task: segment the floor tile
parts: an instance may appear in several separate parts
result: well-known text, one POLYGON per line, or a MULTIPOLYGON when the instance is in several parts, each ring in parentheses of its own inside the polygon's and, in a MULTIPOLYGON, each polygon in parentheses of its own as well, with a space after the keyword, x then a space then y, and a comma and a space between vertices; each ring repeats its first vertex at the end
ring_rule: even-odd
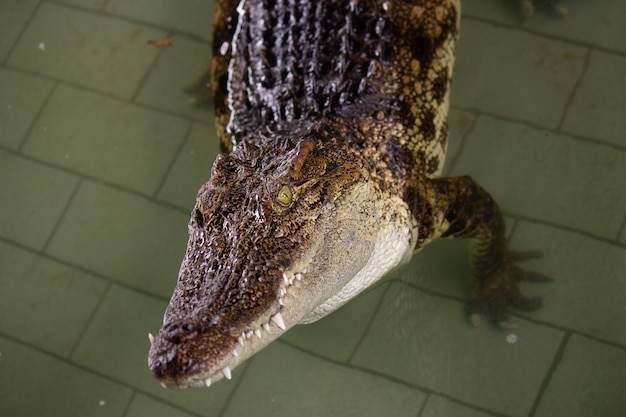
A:
POLYGON ((0 4, 0 62, 4 62, 6 56, 19 36, 24 26, 32 14, 40 0, 3 0, 0 4))
POLYGON ((17 150, 23 141, 25 136, 54 85, 52 81, 13 71, 0 68, 0 145, 13 150, 17 150))
MULTIPOLYGON (((461 3, 463 16, 474 17, 491 20, 492 21, 510 25, 515 25, 520 23, 523 19, 518 3, 514 0, 481 0, 479 1, 462 1, 461 3)), ((461 22, 462 33, 464 33, 464 21, 461 22)))
POLYGON ((626 387, 626 351, 606 345, 575 335, 571 339, 539 405, 536 417, 549 417, 558 415, 572 417, 600 416, 605 417, 622 417, 626 411, 626 401, 624 397, 624 387, 626 387))
POLYGON ((133 399, 125 417, 155 417, 159 416, 176 417, 192 417, 192 415, 159 401, 141 394, 137 394, 133 399))
POLYGON ((512 241, 513 246, 526 249, 541 250, 546 256, 523 264, 527 268, 537 270, 553 278, 553 282, 543 285, 524 285, 529 295, 541 295, 545 297, 544 307, 530 315, 533 319, 580 331, 599 338, 621 344, 626 346, 626 309, 623 301, 626 294, 626 282, 623 275, 626 270, 626 249, 606 242, 590 239, 586 236, 555 228, 524 222, 520 222, 512 241))
POLYGON ((145 44, 147 40, 165 37, 166 32, 144 26, 106 17, 48 2, 43 2, 7 61, 10 66, 49 76, 109 93, 124 98, 131 98, 158 53, 155 49, 145 44))
POLYGON ((211 51, 210 45, 182 36, 173 36, 173 46, 163 50, 158 60, 151 70, 137 97, 137 101, 154 107, 190 117, 203 122, 213 122, 214 114, 212 107, 208 108, 204 106, 200 107, 193 104, 193 96, 188 90, 210 69, 211 51))
POLYGON ((0 409, 0 415, 16 417, 46 416, 53 417, 80 416, 91 416, 122 417, 132 394, 130 389, 46 355, 27 347, 0 337, 0 409))
POLYGON ((281 339, 310 352, 341 362, 347 362, 356 348, 374 315, 378 303, 388 285, 383 285, 367 291, 332 314, 316 322, 310 324, 297 326, 284 335, 281 339))
POLYGON ((218 145, 213 124, 207 125, 194 123, 190 134, 167 177, 158 195, 159 200, 165 201, 189 211, 194 207, 196 195, 201 186, 210 178, 212 165, 218 152, 218 145))
POLYGON ((584 141, 576 140, 549 132, 487 117, 480 117, 474 129, 466 139, 463 152, 455 168, 456 174, 468 174, 490 192, 505 212, 529 218, 539 219, 613 239, 623 220, 626 195, 623 191, 626 174, 626 153, 584 141))
POLYGON ((455 75, 451 98, 453 105, 469 109, 479 108, 487 112, 513 119, 526 121, 546 127, 555 128, 561 120, 566 104, 583 72, 587 49, 562 42, 548 39, 511 29, 507 29, 486 23, 464 20, 464 31, 459 42, 455 75), (489 44, 490 54, 480 53, 489 44))
POLYGON ((226 381, 208 389, 201 389, 178 391, 164 389, 151 374, 147 365, 147 358, 149 347, 148 332, 156 333, 160 326, 166 303, 118 286, 113 286, 107 294, 73 357, 74 361, 89 368, 135 387, 154 396, 160 400, 203 415, 212 414, 223 408, 230 392, 235 386, 240 373, 239 368, 233 372, 233 381, 226 381))
POLYGON ((161 206, 145 199, 100 184, 87 181, 82 185, 50 244, 48 252, 54 256, 126 284, 169 299, 176 282, 177 273, 186 247, 188 216, 176 210, 161 206))
POLYGON ((76 345, 80 336, 106 288, 106 282, 80 271, 46 259, 10 245, 0 242, 0 332, 60 356, 67 357, 76 345))
MULTIPOLYGON (((470 326, 463 317, 462 304, 438 297, 425 295, 406 286, 402 291, 413 301, 411 305, 405 303, 401 318, 404 328, 401 333, 382 315, 376 319, 351 363, 454 397, 463 402, 512 416, 526 416, 552 361, 562 337, 561 332, 522 321, 514 333, 501 331, 486 323, 477 328, 470 326), (515 337, 515 343, 510 342, 511 337, 515 337)), ((387 303, 393 303, 391 290, 379 310, 384 311, 387 303)))
POLYGON ((78 178, 70 174, 55 170, 49 167, 0 150, 0 178, 4 179, 0 184, 0 193, 3 197, 0 201, 0 236, 35 249, 41 249, 49 238, 78 182, 78 178))
MULTIPOLYGON (((613 0, 597 0, 593 1, 573 0, 568 0, 562 2, 569 10, 569 14, 564 18, 556 18, 548 13, 537 13, 533 18, 526 21, 524 26, 534 31, 587 44, 595 45, 605 49, 611 49, 622 53, 626 52, 626 21, 622 18, 626 13, 626 2, 613 0)), ((543 2, 535 0, 535 5, 543 2)))
POLYGON ((68 169, 131 189, 146 195, 153 195, 163 179, 189 129, 189 122, 180 118, 127 103, 95 93, 61 84, 53 94, 28 138, 22 151, 34 157, 68 169))
MULTIPOLYGON (((626 97, 623 93, 626 89, 626 58, 594 51, 591 55, 588 69, 573 99, 564 122, 563 130, 576 134, 612 143, 626 150, 626 138, 624 134, 626 130, 626 118, 623 117, 626 106, 626 97)), ((622 39, 626 40, 626 33, 622 39)))
POLYGON ((391 415, 396 416, 415 416, 424 400, 424 394, 410 388, 364 372, 342 367, 310 356, 276 342, 254 358, 242 382, 228 406, 224 417, 251 415, 292 416, 329 416, 358 417, 391 415))
POLYGON ((443 169, 444 175, 448 174, 455 163, 461 149, 462 142, 475 123, 476 117, 473 113, 451 108, 449 114, 449 118, 448 122, 449 128, 449 133, 448 146, 445 158, 444 171, 443 169))
POLYGON ((451 401, 442 397, 434 395, 429 396, 424 409, 419 417, 491 417, 494 415, 485 413, 451 401))
POLYGON ((100 10, 106 4, 108 0, 55 0, 59 3, 90 9, 95 10, 100 10))
POLYGON ((212 26, 214 5, 214 1, 182 0, 174 1, 162 0, 136 0, 131 2, 124 0, 110 0, 107 4, 105 10, 106 12, 140 21, 170 28, 180 32, 193 34, 201 38, 206 40, 210 39, 212 26))

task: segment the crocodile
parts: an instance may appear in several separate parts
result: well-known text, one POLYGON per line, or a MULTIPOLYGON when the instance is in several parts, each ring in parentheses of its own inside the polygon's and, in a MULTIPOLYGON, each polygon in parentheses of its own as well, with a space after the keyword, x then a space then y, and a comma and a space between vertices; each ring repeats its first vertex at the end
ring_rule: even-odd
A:
POLYGON ((214 105, 221 151, 215 159, 209 180, 200 189, 188 223, 189 240, 176 285, 157 336, 150 335, 149 368, 164 387, 181 388, 208 386, 223 378, 231 379, 231 370, 297 324, 314 322, 343 305, 436 238, 471 238, 474 243, 472 261, 473 289, 466 308, 473 322, 486 315, 505 328, 510 307, 531 311, 541 306, 540 297, 523 297, 515 281, 522 279, 541 281, 544 275, 526 271, 513 263, 522 256, 507 249, 503 216, 493 198, 468 176, 441 178, 448 133, 447 122, 450 87, 460 20, 460 0, 218 0, 215 13, 212 69, 214 105))

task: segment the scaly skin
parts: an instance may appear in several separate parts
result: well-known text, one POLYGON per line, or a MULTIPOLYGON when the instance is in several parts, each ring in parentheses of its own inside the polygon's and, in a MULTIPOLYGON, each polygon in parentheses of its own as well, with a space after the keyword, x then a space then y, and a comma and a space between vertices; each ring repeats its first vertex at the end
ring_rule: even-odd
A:
POLYGON ((344 304, 436 237, 462 237, 476 240, 473 272, 475 288, 467 309, 473 318, 484 313, 505 324, 508 305, 529 310, 540 306, 540 300, 523 298, 514 280, 542 278, 514 267, 504 239, 504 221, 492 197, 468 177, 439 178, 446 149, 448 100, 460 15, 460 3, 452 0, 343 0, 306 2, 301 0, 248 0, 244 2, 221 0, 217 5, 214 28, 213 84, 218 132, 223 152, 214 163, 210 179, 200 190, 189 224, 189 241, 174 293, 165 314, 163 326, 152 342, 148 366, 164 386, 181 388, 210 385, 223 377, 230 378, 231 370, 296 324, 315 321, 344 304))

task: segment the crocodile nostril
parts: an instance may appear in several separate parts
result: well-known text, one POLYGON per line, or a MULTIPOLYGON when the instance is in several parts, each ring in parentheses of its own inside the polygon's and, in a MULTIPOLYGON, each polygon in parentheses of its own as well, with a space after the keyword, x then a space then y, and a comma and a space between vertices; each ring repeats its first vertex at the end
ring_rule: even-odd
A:
POLYGON ((192 323, 188 322, 173 322, 175 323, 170 323, 164 326, 161 332, 165 340, 177 345, 182 343, 183 341, 191 339, 195 337, 198 333, 196 326, 192 323))

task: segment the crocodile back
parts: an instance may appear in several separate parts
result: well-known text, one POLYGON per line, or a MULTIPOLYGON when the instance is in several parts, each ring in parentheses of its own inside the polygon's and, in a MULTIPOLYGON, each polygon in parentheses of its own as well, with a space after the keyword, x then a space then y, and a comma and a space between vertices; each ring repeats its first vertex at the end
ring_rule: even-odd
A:
POLYGON ((213 74, 216 118, 222 150, 228 151, 257 138, 260 131, 265 141, 276 132, 305 131, 329 126, 347 141, 353 142, 365 152, 369 150, 405 176, 427 175, 434 176, 440 173, 446 148, 448 95, 454 57, 454 45, 458 32, 459 0, 408 1, 376 0, 246 0, 238 1, 218 0, 215 18, 213 74))

